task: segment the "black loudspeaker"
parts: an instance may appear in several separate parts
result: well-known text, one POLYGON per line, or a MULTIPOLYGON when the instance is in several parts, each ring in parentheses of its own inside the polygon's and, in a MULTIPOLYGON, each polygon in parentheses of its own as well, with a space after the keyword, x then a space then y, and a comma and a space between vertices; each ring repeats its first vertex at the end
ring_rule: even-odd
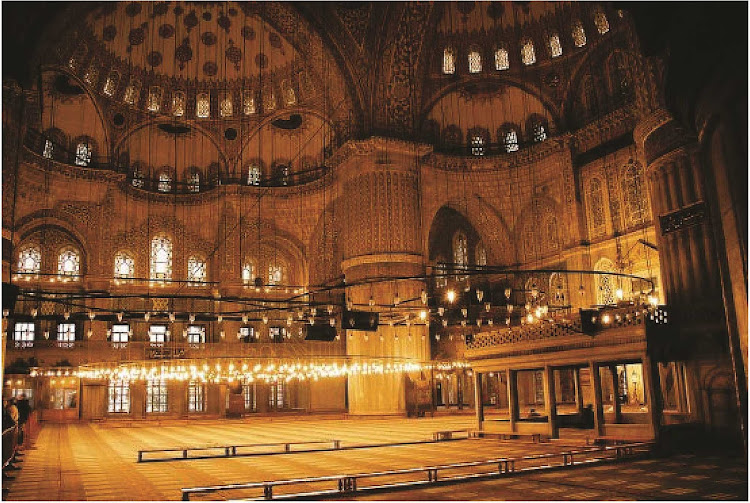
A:
POLYGON ((599 319, 600 315, 599 310, 595 309, 580 309, 580 313, 582 332, 586 335, 593 336, 601 329, 601 324, 599 319))
POLYGON ((15 285, 8 283, 2 283, 2 307, 3 311, 8 310, 9 314, 13 314, 19 291, 19 287, 15 285))
POLYGON ((333 341, 337 334, 336 328, 329 325, 306 325, 304 327, 305 340, 324 341, 333 341))
POLYGON ((342 328, 349 330, 372 331, 377 331, 379 323, 379 314, 377 313, 364 311, 350 311, 344 310, 342 313, 342 328))

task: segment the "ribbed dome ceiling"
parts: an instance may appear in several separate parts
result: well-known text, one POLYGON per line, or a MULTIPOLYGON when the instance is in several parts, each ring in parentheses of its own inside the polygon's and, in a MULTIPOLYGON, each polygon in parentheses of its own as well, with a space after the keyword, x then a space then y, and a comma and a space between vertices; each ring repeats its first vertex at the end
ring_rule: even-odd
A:
POLYGON ((134 66, 163 75, 191 80, 231 80, 269 74, 277 69, 292 65, 296 55, 293 47, 260 17, 259 12, 264 7, 260 4, 243 2, 118 2, 112 2, 94 10, 86 17, 86 22, 93 34, 112 55, 134 66))
POLYGON ((439 33, 449 33, 501 29, 532 24, 546 16, 555 13, 569 2, 550 2, 542 1, 520 2, 508 2, 504 1, 488 2, 461 1, 444 3, 443 15, 437 27, 439 33))

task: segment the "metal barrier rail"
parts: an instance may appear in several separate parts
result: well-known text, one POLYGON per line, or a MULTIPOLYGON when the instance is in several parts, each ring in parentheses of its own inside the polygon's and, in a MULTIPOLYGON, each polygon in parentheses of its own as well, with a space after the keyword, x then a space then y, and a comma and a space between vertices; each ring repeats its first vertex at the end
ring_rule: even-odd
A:
POLYGON ((475 461, 433 466, 365 473, 304 478, 214 486, 186 488, 181 489, 183 501, 189 501, 192 495, 215 493, 223 491, 262 489, 264 495, 253 499, 274 499, 274 488, 296 485, 331 482, 336 482, 336 488, 309 492, 302 492, 277 495, 276 498, 290 499, 341 495, 361 491, 390 489, 500 476, 507 474, 543 469, 573 466, 610 460, 617 460, 642 454, 649 453, 653 442, 642 442, 601 448, 572 450, 559 453, 533 455, 513 458, 500 458, 482 461, 475 461), (372 479, 408 475, 421 473, 422 477, 410 480, 362 486, 359 482, 363 479, 372 479), (489 467, 493 469, 475 472, 439 475, 442 472, 489 467))
POLYGON ((15 424, 14 426, 9 427, 2 431, 2 468, 4 469, 11 463, 16 453, 18 446, 18 428, 15 424))
POLYGON ((321 441, 282 442, 270 443, 240 444, 221 446, 212 446, 181 448, 151 449, 139 450, 138 455, 137 462, 148 462, 169 461, 187 459, 202 459, 237 456, 256 454, 259 453, 240 453, 237 449, 244 448, 273 447, 283 446, 283 450, 278 452, 274 451, 270 452, 266 451, 265 454, 277 453, 306 452, 324 450, 337 450, 341 448, 341 440, 326 440, 321 441), (145 459, 143 454, 152 453, 170 453, 172 452, 179 452, 180 456, 161 457, 145 459), (331 445, 320 449, 307 449, 295 450, 291 447, 300 445, 331 445), (189 456, 189 452, 205 452, 207 451, 222 451, 218 453, 207 452, 206 454, 197 456, 189 456))

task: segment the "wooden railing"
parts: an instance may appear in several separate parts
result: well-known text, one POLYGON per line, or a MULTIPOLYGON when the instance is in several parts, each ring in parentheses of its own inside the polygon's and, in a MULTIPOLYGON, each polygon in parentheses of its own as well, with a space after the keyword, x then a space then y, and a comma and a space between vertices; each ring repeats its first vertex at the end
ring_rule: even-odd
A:
POLYGON ((376 472, 292 479, 188 488, 182 488, 182 501, 189 501, 191 497, 199 495, 210 495, 215 500, 217 493, 229 493, 239 491, 262 491, 262 496, 248 496, 253 499, 285 499, 339 497, 359 492, 392 489, 494 477, 535 470, 565 467, 616 460, 648 454, 653 444, 644 442, 591 449, 584 448, 557 453, 485 460, 376 472), (321 489, 310 491, 289 492, 282 494, 274 494, 274 489, 319 485, 321 489))

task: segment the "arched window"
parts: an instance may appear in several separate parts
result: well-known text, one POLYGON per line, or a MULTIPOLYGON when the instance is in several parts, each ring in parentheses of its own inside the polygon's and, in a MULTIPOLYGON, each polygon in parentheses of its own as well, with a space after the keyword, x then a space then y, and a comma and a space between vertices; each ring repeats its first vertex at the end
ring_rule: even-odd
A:
POLYGON ((159 174, 158 180, 158 184, 157 189, 161 192, 170 192, 172 189, 172 177, 168 172, 164 171, 159 174))
POLYGON ((588 217, 590 236, 593 239, 603 234, 606 229, 606 222, 604 198, 602 184, 599 178, 592 178, 589 182, 586 194, 586 200, 588 208, 588 217))
POLYGON ((248 185, 260 185, 261 177, 261 168, 256 164, 250 164, 248 168, 248 182, 247 180, 248 185))
POLYGON ((536 59, 534 45, 532 39, 527 38, 522 41, 521 54, 522 63, 527 66, 535 63, 536 59))
POLYGON ((120 77, 119 73, 115 70, 112 70, 108 75, 103 88, 103 91, 105 95, 112 97, 116 92, 120 77))
POLYGON ((187 280, 192 284, 199 284, 206 281, 207 273, 207 268, 206 261, 196 256, 192 256, 188 258, 187 273, 187 280))
POLYGON ((163 92, 162 88, 158 86, 150 86, 147 107, 149 111, 156 113, 160 111, 163 92))
POLYGON ((645 223, 649 211, 646 194, 646 188, 643 179, 643 171, 640 163, 636 162, 630 162, 623 168, 622 175, 622 192, 624 197, 625 215, 631 225, 639 225, 645 223))
POLYGON ((519 149, 519 143, 517 129, 511 127, 502 132, 502 138, 505 150, 507 153, 518 151, 519 149))
POLYGON ((41 253, 40 248, 36 245, 31 245, 24 248, 19 252, 18 259, 18 272, 25 274, 38 274, 41 270, 41 253))
POLYGON ((285 106, 292 106, 296 105, 297 101, 296 93, 292 85, 289 80, 284 80, 281 84, 282 93, 285 106))
POLYGON ((585 46, 587 41, 585 31, 583 25, 580 20, 576 20, 572 26, 572 36, 574 43, 575 47, 581 47, 585 46))
POLYGON ((606 34, 610 29, 608 20, 604 12, 598 7, 594 15, 594 23, 596 27, 599 34, 606 34))
POLYGON ((445 144, 451 146, 457 146, 462 144, 462 137, 463 137, 461 129, 457 125, 451 124, 444 129, 443 135, 445 144))
POLYGON ((196 116, 199 118, 208 118, 210 115, 210 99, 208 93, 199 93, 196 98, 196 116))
POLYGON ((509 54, 507 48, 503 47, 498 47, 495 51, 495 67, 497 71, 501 71, 509 69, 509 54))
POLYGON ((243 90, 243 111, 244 115, 251 115, 256 113, 255 96, 254 91, 250 90, 243 90))
POLYGON ((48 159, 52 159, 53 157, 54 149, 54 145, 53 141, 49 139, 45 139, 43 150, 43 157, 48 159))
POLYGON ((276 106, 276 99, 275 94, 273 88, 269 87, 263 93, 263 111, 267 113, 268 112, 275 110, 276 106))
POLYGON ((119 252, 115 255, 114 266, 114 277, 122 279, 125 278, 130 278, 134 277, 135 273, 134 259, 131 255, 125 252, 119 252))
POLYGON ((172 114, 176 117, 180 117, 184 116, 185 112, 186 99, 184 91, 176 90, 172 92, 172 114))
POLYGON ((88 84, 92 86, 96 85, 98 80, 99 72, 99 64, 97 58, 92 58, 92 59, 84 75, 84 81, 88 84))
POLYGON ((446 275, 448 272, 448 268, 443 258, 438 258, 437 263, 435 270, 436 274, 435 281, 435 288, 443 288, 447 287, 448 283, 448 276, 446 275))
POLYGON ((443 64, 442 69, 444 74, 455 74, 455 55, 453 49, 450 47, 445 47, 443 54, 443 64))
POLYGON ((231 117, 233 114, 233 108, 232 97, 231 92, 222 92, 220 99, 219 110, 221 118, 227 117, 231 117))
POLYGON ((73 71, 77 70, 79 66, 84 60, 88 50, 86 43, 81 43, 76 49, 69 61, 69 66, 73 71))
POLYGON ((557 250, 559 247, 559 236, 556 216, 553 214, 548 214, 543 227, 545 242, 541 250, 557 250))
POLYGON ((478 50, 471 50, 468 55, 468 65, 470 73, 480 73, 482 69, 481 55, 478 50))
POLYGON ((567 283, 565 275, 558 273, 553 273, 550 275, 549 286, 549 295, 550 303, 557 306, 564 306, 568 305, 567 283))
POLYGON ((268 265, 268 285, 278 285, 282 283, 283 279, 283 266, 278 264, 272 264, 274 263, 268 265))
POLYGON ((123 98, 124 102, 130 105, 135 105, 138 101, 141 89, 141 82, 136 78, 131 78, 131 79, 126 88, 123 98))
POLYGON ((58 275, 65 276, 70 276, 77 277, 80 273, 80 255, 78 251, 72 248, 68 248, 61 251, 58 257, 58 275))
POLYGON ((483 136, 479 133, 473 133, 470 138, 470 143, 471 151, 472 155, 477 156, 483 156, 485 152, 485 144, 483 136))
POLYGON ((85 139, 78 142, 76 148, 75 165, 84 167, 88 166, 91 161, 93 148, 89 139, 85 139))
POLYGON ((281 161, 273 164, 272 168, 274 184, 276 185, 287 186, 289 183, 290 172, 290 168, 289 164, 285 161, 281 161))
POLYGON ((170 239, 164 236, 156 236, 151 243, 151 279, 159 280, 172 279, 172 243, 170 239))
POLYGON ((487 266, 487 255, 486 250, 483 243, 480 241, 477 245, 475 251, 475 259, 476 265, 481 266, 487 266))
POLYGON ((132 170, 132 178, 131 182, 134 187, 142 188, 145 183, 145 176, 143 168, 140 163, 134 163, 132 170))
POLYGON ((550 57, 555 58, 560 57, 563 53, 563 51, 559 36, 557 33, 552 33, 554 34, 550 35, 548 41, 549 45, 550 57))
MULTIPOLYGON (((611 305, 616 303, 614 277, 608 274, 596 274, 597 296, 597 304, 602 305, 611 305)), ((608 258, 601 258, 596 264, 595 271, 604 272, 614 272, 614 264, 608 258)))
POLYGON ((254 263, 250 261, 246 261, 242 266, 241 275, 242 280, 244 284, 252 284, 255 279, 255 268, 254 263))
POLYGON ((189 174, 187 178, 188 191, 196 193, 200 191, 200 173, 196 170, 192 170, 189 174))

